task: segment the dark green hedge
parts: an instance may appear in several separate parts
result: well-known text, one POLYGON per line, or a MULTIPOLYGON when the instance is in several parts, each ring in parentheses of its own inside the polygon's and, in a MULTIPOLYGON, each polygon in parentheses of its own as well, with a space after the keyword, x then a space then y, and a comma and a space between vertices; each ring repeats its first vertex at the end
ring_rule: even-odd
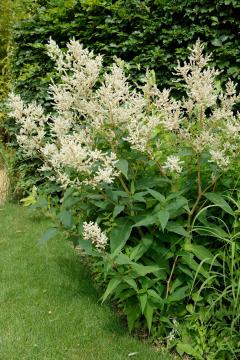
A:
POLYGON ((45 52, 44 46, 50 36, 62 46, 72 37, 80 40, 85 46, 105 55, 105 64, 111 63, 114 55, 118 56, 130 63, 130 73, 133 80, 141 81, 142 75, 146 68, 154 68, 157 76, 157 81, 160 87, 172 85, 172 72, 177 59, 181 60, 185 59, 187 52, 187 47, 195 42, 198 37, 208 44, 207 50, 213 52, 213 64, 224 71, 221 76, 222 82, 229 76, 240 81, 240 0, 234 0, 107 0, 55 0, 41 1, 42 5, 38 10, 34 17, 23 22, 15 29, 15 36, 16 49, 13 59, 13 70, 16 80, 16 88, 24 94, 26 98, 35 97, 43 102, 46 95, 46 86, 52 74, 52 65, 45 52))

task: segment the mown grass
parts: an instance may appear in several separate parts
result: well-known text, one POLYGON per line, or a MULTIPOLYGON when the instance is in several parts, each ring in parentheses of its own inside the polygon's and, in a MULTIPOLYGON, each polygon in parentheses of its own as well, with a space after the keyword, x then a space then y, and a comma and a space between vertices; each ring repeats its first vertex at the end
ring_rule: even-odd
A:
POLYGON ((11 204, 0 207, 0 360, 56 360, 60 359, 103 360, 132 359, 141 360, 169 359, 170 357, 155 352, 153 348, 129 336, 126 329, 110 308, 99 303, 97 294, 86 271, 79 258, 68 244, 61 239, 56 239, 43 246, 39 246, 37 242, 47 227, 47 221, 39 219, 31 219, 24 208, 11 204), (129 357, 128 354, 136 352, 135 356, 129 357))

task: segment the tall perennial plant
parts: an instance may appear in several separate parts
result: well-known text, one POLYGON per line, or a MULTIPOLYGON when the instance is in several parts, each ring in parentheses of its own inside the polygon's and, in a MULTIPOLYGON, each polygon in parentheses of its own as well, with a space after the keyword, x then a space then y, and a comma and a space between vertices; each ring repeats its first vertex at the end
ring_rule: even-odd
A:
MULTIPOLYGON (((46 114, 43 108, 35 103, 25 104, 20 96, 12 94, 10 98, 11 114, 19 125, 18 143, 27 158, 37 158, 42 165, 38 168, 49 180, 59 184, 65 192, 57 217, 59 226, 49 230, 45 239, 63 229, 71 240, 93 258, 99 278, 108 283, 103 300, 112 295, 127 316, 129 328, 145 327, 156 336, 177 336, 176 323, 193 316, 191 304, 195 302, 194 312, 198 313, 202 306, 197 288, 206 282, 210 270, 224 267, 224 256, 217 262, 216 255, 225 244, 220 242, 212 244, 207 233, 194 231, 196 222, 208 223, 201 210, 210 203, 216 204, 208 208, 208 216, 216 220, 216 209, 222 211, 223 221, 229 222, 226 216, 235 212, 224 198, 222 191, 226 189, 230 174, 234 182, 237 177, 240 147, 240 114, 233 110, 240 97, 234 84, 230 79, 223 91, 218 80, 219 71, 208 66, 211 55, 204 55, 204 45, 198 40, 191 50, 188 60, 183 64, 178 63, 175 69, 176 80, 185 85, 185 96, 178 100, 171 96, 171 89, 159 90, 156 85, 153 71, 148 70, 143 87, 132 87, 124 73, 124 63, 119 59, 108 69, 103 69, 101 56, 96 56, 74 39, 67 44, 67 49, 64 53, 54 41, 50 40, 47 46, 49 56, 54 60, 60 81, 50 85, 49 92, 52 99, 52 114, 46 114)), ((202 344, 197 355, 180 339, 177 350, 200 358, 206 350, 202 344)), ((202 286, 209 306, 213 288, 202 286)), ((221 219, 210 225, 222 231, 221 219)), ((208 359, 212 359, 212 346, 208 346, 208 359)), ((233 333, 239 325, 238 318, 234 323, 233 333)), ((225 352, 218 356, 225 359, 225 352)), ((222 284, 217 284, 219 292, 222 284)), ((236 248, 239 254, 239 243, 236 248)))

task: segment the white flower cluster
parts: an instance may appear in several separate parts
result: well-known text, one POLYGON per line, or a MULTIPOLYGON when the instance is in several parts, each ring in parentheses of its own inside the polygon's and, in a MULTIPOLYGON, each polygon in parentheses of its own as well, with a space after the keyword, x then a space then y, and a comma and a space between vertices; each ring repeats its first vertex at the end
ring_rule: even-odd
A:
POLYGON ((10 114, 10 116, 14 117, 16 121, 20 126, 19 134, 16 135, 18 143, 23 149, 26 155, 31 157, 36 151, 40 149, 43 143, 45 135, 45 125, 48 121, 48 117, 44 113, 42 106, 38 105, 34 102, 28 105, 25 105, 19 95, 10 94, 9 99, 9 104, 13 110, 10 114))
POLYGON ((188 108, 192 107, 197 105, 198 111, 203 111, 209 107, 215 105, 217 97, 217 91, 215 83, 215 78, 221 73, 214 68, 206 67, 211 59, 211 55, 203 55, 204 45, 198 40, 195 45, 191 50, 191 54, 189 57, 189 62, 184 62, 184 65, 179 64, 176 68, 176 73, 179 77, 185 81, 188 99, 188 108))
POLYGON ((101 229, 98 224, 91 221, 92 222, 84 222, 83 225, 83 238, 86 240, 88 240, 100 251, 104 250, 108 242, 108 238, 107 237, 101 230, 101 229))
POLYGON ((180 158, 176 156, 170 155, 172 156, 168 156, 166 161, 163 167, 165 169, 172 173, 180 174, 182 171, 183 170, 181 165, 183 164, 183 161, 180 161, 180 158))
POLYGON ((198 156, 208 150, 210 157, 209 163, 215 163, 221 170, 225 170, 231 165, 231 161, 239 154, 240 146, 239 138, 240 132, 240 117, 238 113, 234 115, 233 107, 240 99, 236 92, 236 86, 231 80, 227 83, 225 93, 221 90, 216 79, 220 72, 213 68, 207 67, 208 63, 211 59, 211 55, 203 55, 204 45, 198 40, 192 50, 189 58, 189 62, 185 62, 182 66, 178 64, 176 71, 180 78, 184 80, 187 94, 187 99, 183 99, 181 107, 186 111, 187 115, 182 123, 182 126, 179 132, 180 137, 188 147, 190 145, 198 156))
POLYGON ((92 149, 88 143, 87 136, 84 139, 85 132, 83 131, 77 134, 61 136, 59 139, 58 147, 55 143, 47 143, 41 150, 46 161, 41 170, 43 171, 54 170, 54 175, 50 179, 60 183, 65 188, 70 185, 80 187, 83 185, 91 185, 95 187, 103 182, 108 183, 112 183, 114 179, 118 174, 115 168, 115 164, 117 160, 116 156, 113 152, 109 154, 96 149, 92 149), (73 181, 70 176, 67 175, 70 170, 76 173, 79 176, 73 176, 73 181))
POLYGON ((180 80, 184 82, 187 96, 181 100, 172 98, 170 90, 165 89, 161 91, 157 88, 152 72, 147 72, 145 87, 133 89, 130 85, 123 69, 123 64, 116 60, 108 72, 102 74, 102 56, 96 56, 73 39, 67 46, 67 51, 63 52, 54 41, 50 40, 48 47, 49 56, 54 60, 61 80, 58 84, 52 83, 49 90, 53 100, 54 114, 48 117, 44 115, 42 107, 34 103, 26 106, 19 97, 12 95, 10 100, 13 110, 11 114, 20 125, 20 131, 17 137, 19 144, 30 157, 38 152, 45 160, 42 170, 52 171, 50 178, 66 187, 70 185, 80 186, 84 185, 101 186, 102 182, 111 183, 118 174, 116 168, 118 145, 127 140, 132 149, 145 153, 160 162, 160 168, 172 173, 180 174, 184 165, 177 153, 181 147, 191 147, 197 156, 192 156, 192 161, 196 161, 202 153, 207 152, 209 157, 209 164, 215 164, 222 170, 226 170, 237 156, 240 150, 240 115, 233 112, 232 108, 239 100, 234 83, 229 81, 223 93, 215 79, 220 72, 207 66, 211 56, 203 54, 203 44, 199 41, 194 45, 188 60, 182 66, 179 62, 175 70, 180 80))

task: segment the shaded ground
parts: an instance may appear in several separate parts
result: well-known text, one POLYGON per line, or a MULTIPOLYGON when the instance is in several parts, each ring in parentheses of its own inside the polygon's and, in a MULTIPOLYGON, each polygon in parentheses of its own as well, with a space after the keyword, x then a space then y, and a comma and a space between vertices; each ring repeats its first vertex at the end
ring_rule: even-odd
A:
POLYGON ((25 209, 15 205, 0 206, 0 360, 7 360, 86 360, 108 360, 129 359, 140 360, 170 359, 153 351, 151 347, 128 336, 127 331, 109 308, 98 303, 98 297, 85 270, 78 257, 67 243, 60 239, 51 240, 46 246, 40 246, 36 243, 47 227, 46 221, 30 219, 25 209), (135 356, 129 357, 128 353, 138 352, 135 356))

